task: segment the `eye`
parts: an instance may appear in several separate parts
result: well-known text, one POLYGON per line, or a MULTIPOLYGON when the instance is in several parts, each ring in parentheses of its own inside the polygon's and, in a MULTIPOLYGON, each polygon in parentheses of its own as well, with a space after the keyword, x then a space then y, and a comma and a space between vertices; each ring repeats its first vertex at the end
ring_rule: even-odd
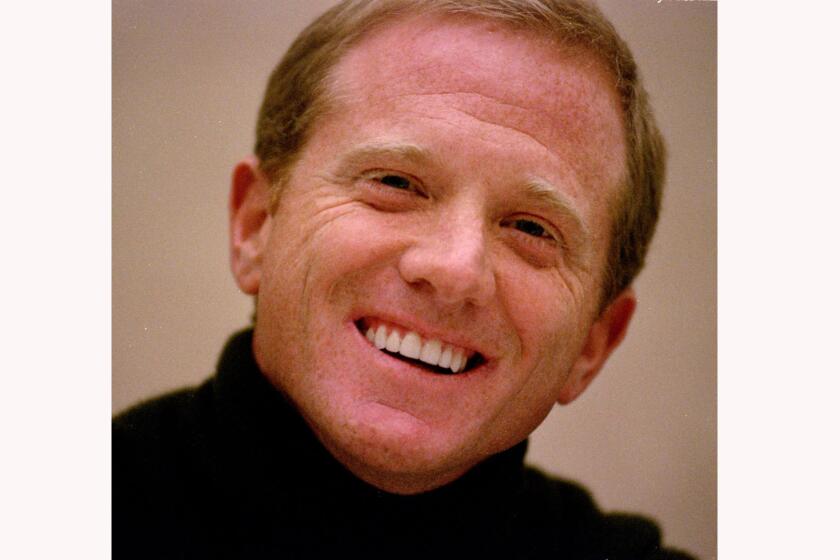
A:
POLYGON ((521 214, 503 219, 500 223, 506 239, 512 249, 520 255, 525 260, 538 268, 543 268, 556 266, 561 262, 565 249, 564 240, 553 224, 542 219, 521 214))
POLYGON ((386 170, 374 170, 364 174, 362 177, 378 190, 382 193, 391 196, 398 195, 402 196, 408 194, 420 195, 421 197, 426 198, 421 182, 410 175, 386 170))
POLYGON ((535 220, 524 218, 515 218, 511 219, 505 220, 500 224, 504 227, 510 227, 531 237, 548 241, 554 241, 557 239, 555 235, 547 229, 548 228, 535 220))
POLYGON ((537 223, 531 220, 521 219, 515 219, 512 224, 513 227, 529 235, 536 237, 546 237, 548 235, 544 227, 537 223))
POLYGON ((400 171, 379 168, 367 170, 357 175, 355 183, 360 201, 376 209, 389 212, 394 212, 415 209, 418 204, 424 204, 429 197, 426 193, 423 183, 413 175, 400 171))
POLYGON ((412 185, 410 180, 404 177, 397 175, 392 174, 388 174, 380 177, 379 182, 387 186, 403 190, 407 190, 411 189, 412 185))

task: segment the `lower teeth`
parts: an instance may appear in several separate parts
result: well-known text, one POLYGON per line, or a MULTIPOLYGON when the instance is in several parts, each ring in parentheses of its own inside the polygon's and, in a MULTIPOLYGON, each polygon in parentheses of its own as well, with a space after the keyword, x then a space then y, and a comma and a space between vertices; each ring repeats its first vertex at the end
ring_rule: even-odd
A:
POLYGON ((438 374, 451 375, 456 373, 449 368, 443 368, 439 366, 429 364, 420 360, 406 357, 400 354, 389 351, 383 348, 381 351, 391 356, 401 360, 423 368, 438 374))

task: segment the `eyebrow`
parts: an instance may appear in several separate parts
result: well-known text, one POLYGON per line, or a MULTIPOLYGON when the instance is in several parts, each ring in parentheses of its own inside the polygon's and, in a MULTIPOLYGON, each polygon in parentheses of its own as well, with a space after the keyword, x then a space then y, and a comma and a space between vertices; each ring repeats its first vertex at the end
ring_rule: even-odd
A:
POLYGON ((357 146, 346 152, 339 157, 339 161, 344 164, 366 160, 381 157, 398 157, 416 163, 428 163, 435 159, 429 150, 414 144, 394 141, 374 141, 357 146))
POLYGON ((571 223, 579 242, 583 244, 589 244, 591 240, 591 233, 585 224, 579 213, 567 198, 553 185, 549 182, 538 178, 533 178, 524 184, 523 193, 524 197, 545 208, 550 212, 558 214, 571 223))

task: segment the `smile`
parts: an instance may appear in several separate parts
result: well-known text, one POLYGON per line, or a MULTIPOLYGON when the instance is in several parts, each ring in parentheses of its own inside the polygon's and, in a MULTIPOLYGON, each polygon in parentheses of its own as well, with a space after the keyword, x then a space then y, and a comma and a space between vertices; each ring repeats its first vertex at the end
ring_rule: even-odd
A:
POLYGON ((372 319, 362 319, 356 322, 356 326, 372 345, 384 353, 396 358, 413 364, 438 374, 458 374, 472 369, 485 361, 480 353, 434 338, 425 338, 416 332, 401 328, 372 319))

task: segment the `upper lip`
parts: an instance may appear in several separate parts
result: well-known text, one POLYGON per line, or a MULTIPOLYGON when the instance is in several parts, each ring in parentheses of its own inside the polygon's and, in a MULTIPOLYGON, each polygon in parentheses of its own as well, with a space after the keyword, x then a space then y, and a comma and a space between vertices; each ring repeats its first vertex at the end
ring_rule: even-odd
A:
POLYGON ((490 350, 493 346, 487 342, 479 341, 462 331, 450 328, 444 329, 416 317, 408 317, 395 314, 372 311, 357 314, 352 321, 357 322, 364 319, 372 319, 384 321, 406 330, 415 332, 426 340, 437 339, 445 343, 457 346, 471 353, 479 353, 487 362, 495 357, 490 350))

